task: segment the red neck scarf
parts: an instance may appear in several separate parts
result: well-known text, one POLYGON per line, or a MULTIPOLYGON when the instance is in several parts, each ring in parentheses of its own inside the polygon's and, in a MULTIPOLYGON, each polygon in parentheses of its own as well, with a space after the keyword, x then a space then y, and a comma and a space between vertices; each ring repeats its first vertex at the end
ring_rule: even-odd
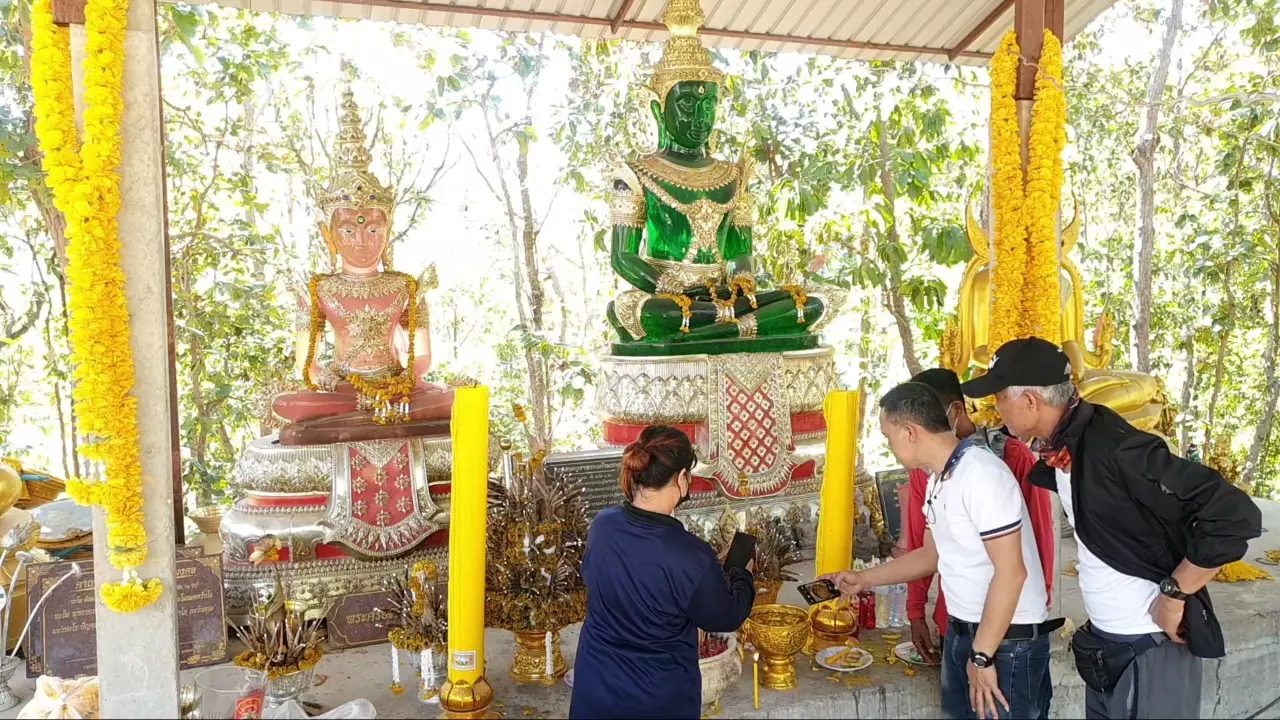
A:
POLYGON ((1048 440, 1037 440, 1032 443, 1032 448, 1046 465, 1069 474, 1071 470, 1072 458, 1065 442, 1065 430, 1073 416, 1080 402, 1078 394, 1069 404, 1064 414, 1048 440))

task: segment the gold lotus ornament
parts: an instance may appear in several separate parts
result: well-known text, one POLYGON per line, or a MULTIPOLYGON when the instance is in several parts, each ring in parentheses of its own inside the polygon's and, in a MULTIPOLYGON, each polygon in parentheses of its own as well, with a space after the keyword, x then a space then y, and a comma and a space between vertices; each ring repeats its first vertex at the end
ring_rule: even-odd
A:
POLYGON ((782 604, 755 606, 743 627, 744 631, 750 643, 759 650, 765 661, 761 682, 767 689, 783 691, 797 688, 797 678, 794 666, 794 657, 803 650, 809 638, 811 625, 807 611, 801 608, 782 604))

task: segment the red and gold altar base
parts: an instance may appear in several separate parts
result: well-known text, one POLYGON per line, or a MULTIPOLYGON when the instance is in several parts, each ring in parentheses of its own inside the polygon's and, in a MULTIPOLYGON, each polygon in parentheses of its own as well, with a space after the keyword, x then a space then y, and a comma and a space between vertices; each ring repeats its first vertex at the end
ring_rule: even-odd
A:
POLYGON ((761 498, 815 489, 823 464, 825 429, 821 406, 827 393, 837 385, 833 349, 826 347, 791 352, 655 357, 606 356, 602 361, 603 388, 597 399, 605 444, 618 447, 632 443, 646 425, 667 424, 680 428, 693 440, 698 459, 691 495, 695 498, 717 496, 733 499, 761 498))
POLYGON ((272 585, 277 571, 294 584, 298 599, 317 606, 347 593, 381 589, 384 577, 402 572, 406 557, 443 556, 447 537, 449 478, 451 459, 449 438, 445 436, 307 446, 283 446, 272 435, 252 442, 237 463, 230 485, 240 498, 224 517, 221 527, 229 613, 236 615, 248 611, 258 590, 272 585))

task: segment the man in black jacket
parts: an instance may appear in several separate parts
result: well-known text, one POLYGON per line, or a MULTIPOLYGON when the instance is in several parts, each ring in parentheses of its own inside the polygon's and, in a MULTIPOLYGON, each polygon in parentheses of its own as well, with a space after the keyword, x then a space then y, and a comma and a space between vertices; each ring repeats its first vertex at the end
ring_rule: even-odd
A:
POLYGON ((992 396, 1010 432, 1028 441, 1041 458, 1030 477, 1033 483, 1059 493, 1066 516, 1075 529, 1078 551, 1078 578, 1089 622, 1071 639, 1077 667, 1087 686, 1086 713, 1087 718, 1199 717, 1202 658, 1219 658, 1225 654, 1224 641, 1206 587, 1220 566, 1243 557, 1249 540, 1261 534, 1260 511, 1246 494, 1226 483, 1214 469, 1174 456, 1161 438, 1136 430, 1110 409, 1081 400, 1073 381, 1069 359, 1057 346, 1036 337, 1007 343, 996 352, 987 373, 963 385, 967 397, 992 396))

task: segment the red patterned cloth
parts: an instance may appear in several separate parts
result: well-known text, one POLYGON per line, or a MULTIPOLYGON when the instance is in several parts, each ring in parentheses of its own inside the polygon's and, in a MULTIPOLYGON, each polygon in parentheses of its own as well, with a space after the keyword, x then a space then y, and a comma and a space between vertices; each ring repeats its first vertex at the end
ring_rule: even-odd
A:
POLYGON ((1049 466, 1069 474, 1071 471, 1071 458, 1069 450, 1064 446, 1055 450, 1044 451, 1040 453, 1040 459, 1049 466))

